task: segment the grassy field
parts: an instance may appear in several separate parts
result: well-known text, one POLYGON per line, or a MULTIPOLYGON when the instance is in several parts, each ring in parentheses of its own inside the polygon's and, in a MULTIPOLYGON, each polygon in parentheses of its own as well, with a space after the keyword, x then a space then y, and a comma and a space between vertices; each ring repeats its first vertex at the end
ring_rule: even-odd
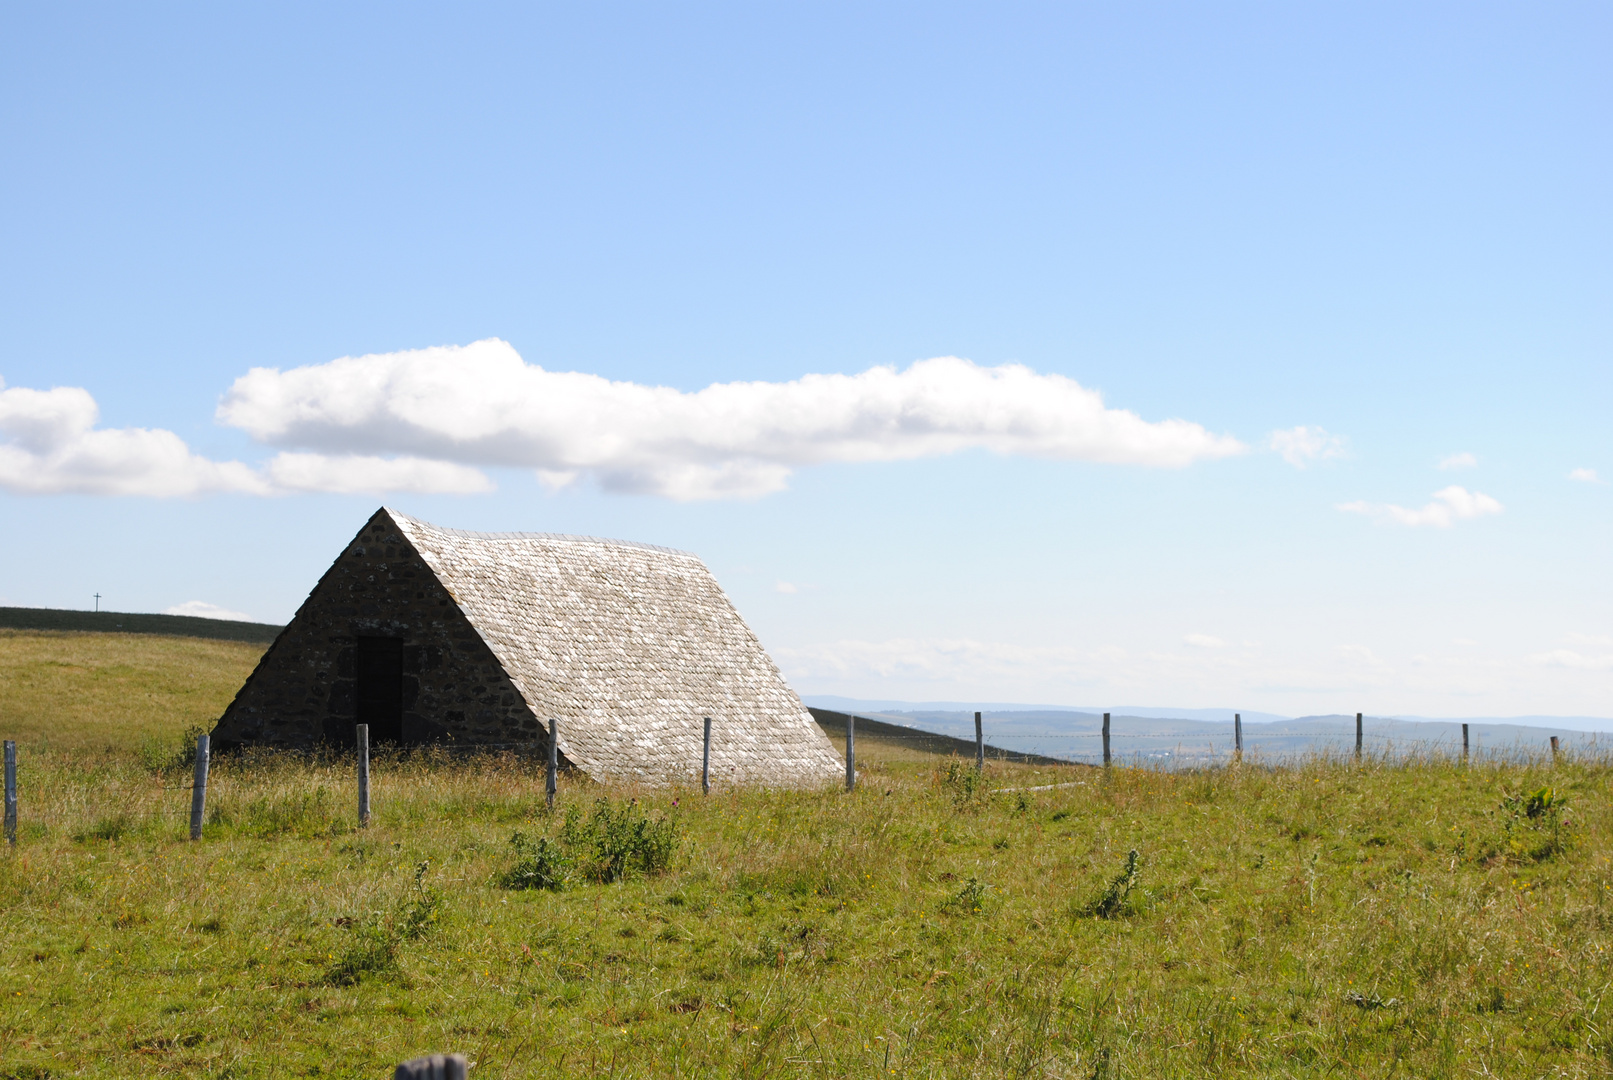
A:
POLYGON ((77 749, 138 748, 147 738, 165 742, 194 725, 212 725, 266 650, 263 644, 137 634, 0 630, 0 733, 27 748, 77 749))
POLYGON ((509 756, 454 762, 422 755, 376 762, 373 825, 355 828, 351 762, 281 756, 218 762, 204 841, 185 841, 189 776, 138 745, 56 734, 24 753, 22 842, 0 865, 0 1077, 92 1076, 383 1077, 416 1052, 456 1049, 472 1057, 475 1076, 1481 1076, 1613 1075, 1613 1035, 1602 1007, 1612 983, 1613 861, 1607 764, 1580 760, 1463 769, 1445 762, 1318 761, 1283 771, 1248 767, 1188 773, 991 766, 983 786, 955 762, 885 756, 874 742, 858 747, 866 772, 859 792, 643 791, 565 782, 555 815, 544 812, 539 775, 509 756), (621 817, 676 824, 668 865, 608 882, 584 834, 601 798, 621 817), (517 833, 575 861, 560 890, 507 888, 517 833))

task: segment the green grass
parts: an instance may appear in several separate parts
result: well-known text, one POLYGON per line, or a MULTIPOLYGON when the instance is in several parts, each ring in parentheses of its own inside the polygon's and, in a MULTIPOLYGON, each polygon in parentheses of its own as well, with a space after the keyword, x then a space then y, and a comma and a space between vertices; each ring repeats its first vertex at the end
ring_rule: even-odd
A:
MULTIPOLYGON (((78 752, 27 758, 23 844, 0 864, 0 978, 10 999, 0 1015, 0 1040, 11 1075, 383 1076, 396 1061, 431 1049, 466 1051, 482 1076, 857 1075, 940 1076, 1377 1075, 1608 1075, 1602 1003, 1613 977, 1606 767, 1584 763, 1462 770, 1445 764, 1317 763, 1299 769, 1170 775, 1124 769, 1052 792, 969 795, 936 766, 873 764, 858 794, 609 790, 567 782, 559 804, 589 812, 598 796, 677 823, 681 838, 668 871, 597 885, 579 874, 558 891, 500 887, 519 857, 511 833, 559 841, 563 817, 542 812, 541 779, 515 759, 378 761, 373 827, 356 830, 349 764, 279 757, 219 763, 205 841, 183 840, 188 799, 181 773, 153 774, 126 756, 78 752), (1567 820, 1553 825, 1505 800, 1549 786, 1568 800, 1567 820), (1128 851, 1141 853, 1128 888, 1128 851)), ((1071 774, 999 769, 993 780, 1049 781, 1071 774)))
POLYGON ((139 634, 0 630, 0 732, 25 748, 78 749, 137 748, 147 739, 166 741, 196 725, 212 725, 255 666, 266 648, 261 644, 139 634))
POLYGON ((477 1062, 473 1076, 1276 1076, 1606 1076, 1612 1073, 1613 875, 1608 762, 1567 759, 1510 765, 1326 761, 1176 774, 990 765, 987 785, 970 785, 968 767, 858 746, 865 775, 859 792, 650 791, 563 781, 556 814, 544 813, 541 775, 511 756, 455 761, 426 754, 375 762, 373 826, 358 831, 351 762, 262 755, 216 763, 205 840, 187 843, 188 776, 130 741, 108 748, 93 739, 24 748, 21 844, 0 865, 0 1076, 383 1076, 419 1052, 458 1050, 477 1062), (553 854, 540 881, 571 868, 558 891, 510 874, 542 839, 553 854), (649 855, 602 884, 605 835, 649 855), (655 873, 666 837, 659 820, 677 824, 667 869, 655 873), (1001 789, 1049 782, 1079 785, 1034 793, 1001 789), (600 797, 613 811, 592 826, 600 797))

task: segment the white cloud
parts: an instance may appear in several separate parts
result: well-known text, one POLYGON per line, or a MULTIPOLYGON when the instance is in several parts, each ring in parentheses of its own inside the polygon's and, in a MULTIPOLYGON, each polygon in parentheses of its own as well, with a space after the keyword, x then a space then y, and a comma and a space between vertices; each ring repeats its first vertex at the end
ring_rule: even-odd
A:
POLYGON ((268 493, 267 481, 248 466, 238 462, 215 462, 192 453, 181 438, 166 430, 137 428, 97 429, 98 407, 92 396, 82 388, 60 387, 45 391, 23 388, 0 389, 0 489, 19 494, 79 493, 100 495, 187 496, 229 491, 268 493))
POLYGON ((1589 483, 1602 483, 1595 469, 1591 468, 1575 468, 1567 476, 1572 480, 1589 483))
POLYGON ((24 494, 65 493, 189 497, 215 493, 478 493, 494 486, 478 466, 530 467, 551 490, 591 478, 608 490, 659 494, 677 499, 752 498, 785 488, 794 469, 814 463, 904 460, 975 448, 1043 458, 1172 467, 1242 453, 1243 444, 1184 420, 1145 421, 1132 412, 1105 407, 1100 395, 1060 375, 1040 375, 1018 364, 986 369, 956 357, 921 361, 902 371, 883 366, 855 375, 809 375, 790 383, 720 383, 693 394, 527 365, 504 341, 488 340, 471 345, 351 358, 285 371, 256 368, 235 382, 219 407, 218 418, 283 451, 260 467, 198 456, 172 431, 139 428, 97 429, 98 406, 84 388, 0 389, 0 490, 24 494))
POLYGON ((1128 411, 1106 407, 1100 395, 1063 376, 1039 374, 1019 364, 985 368, 952 356, 920 361, 903 370, 880 366, 855 375, 811 374, 790 382, 718 383, 692 393, 572 372, 551 372, 527 363, 504 341, 489 339, 472 344, 354 357, 284 371, 257 367, 235 381, 219 406, 218 418, 275 447, 339 454, 395 454, 474 466, 515 466, 533 469, 551 489, 587 478, 612 491, 657 494, 681 500, 757 497, 783 489, 795 468, 818 463, 904 460, 943 455, 970 448, 1050 459, 1173 467, 1245 452, 1241 442, 1180 419, 1149 422, 1128 411))
POLYGON ((484 493, 493 490, 494 484, 483 472, 463 465, 414 457, 385 458, 365 455, 328 455, 300 452, 282 452, 268 463, 266 471, 277 490, 291 492, 322 492, 346 494, 379 494, 391 491, 460 494, 484 493))
POLYGON ((1437 466, 1440 470, 1453 470, 1477 467, 1478 463, 1476 456, 1469 452, 1457 452, 1449 455, 1440 460, 1437 466))
POLYGON ((1533 655, 1528 658, 1530 663, 1542 667, 1589 671, 1600 671, 1613 670, 1613 636, 1571 632, 1564 635, 1563 639, 1567 644, 1579 648, 1561 648, 1533 655))
POLYGON ((1351 666, 1357 669, 1382 670, 1387 669, 1391 666, 1375 654, 1372 649, 1366 646, 1357 644, 1344 644, 1337 647, 1337 654, 1351 666))
POLYGON ((1588 656, 1573 650, 1558 649, 1528 657, 1530 662, 1539 666, 1586 670, 1606 670, 1613 669, 1613 654, 1597 656, 1588 656))
POLYGON ((234 621, 259 622, 253 616, 221 607, 204 601, 192 600, 165 609, 163 614, 187 616, 234 621))
POLYGON ((839 686, 872 696, 899 696, 905 693, 934 694, 952 686, 965 697, 982 693, 1000 700, 1035 700, 1035 694, 1057 695, 1062 688, 1157 689, 1162 683, 1193 684, 1247 670, 1256 662, 1233 651, 1137 652, 1113 645, 1035 645, 961 638, 898 638, 879 641, 843 640, 772 650, 789 678, 817 686, 839 686))
POLYGON ((1227 646, 1227 642, 1220 638, 1209 635, 1197 633, 1190 633, 1184 636, 1184 642, 1189 645, 1200 648, 1219 649, 1227 646))
POLYGON ((864 696, 934 700, 938 698, 1064 702, 1073 705, 1084 693, 1145 693, 1158 702, 1175 693, 1190 698, 1205 694, 1238 697, 1245 691, 1268 693, 1273 687, 1306 693, 1384 686, 1393 680, 1394 669, 1360 646, 1349 646, 1295 663, 1250 650, 1189 648, 1179 651, 1130 650, 1116 646, 1036 645, 954 638, 897 638, 880 641, 844 640, 772 649, 787 677, 806 692, 833 692, 864 696))
POLYGON ((1418 509, 1410 509, 1392 504, 1374 504, 1362 501, 1340 504, 1336 508, 1344 512, 1361 514, 1412 527, 1449 527, 1455 521, 1502 513, 1505 507, 1492 497, 1453 485, 1434 493, 1431 502, 1418 509))
POLYGON ((921 639, 903 638, 876 642, 846 640, 794 649, 786 648, 774 650, 790 677, 823 680, 898 680, 922 683, 985 682, 1034 678, 1063 678, 1081 682, 1111 669, 1127 655, 1120 649, 1088 650, 957 639, 921 639))
POLYGON ((1348 453, 1346 438, 1330 434, 1320 427, 1302 426, 1272 432, 1268 439, 1268 447, 1277 452, 1290 464, 1303 470, 1310 462, 1346 457, 1348 453))
POLYGON ((775 583, 775 591, 782 594, 795 594, 799 592, 798 588, 795 584, 780 580, 775 583))
POLYGON ((461 465, 406 457, 387 459, 371 456, 327 456, 304 453, 281 453, 260 469, 235 461, 217 462, 193 453, 179 436, 168 430, 137 428, 105 429, 95 427, 99 412, 95 399, 83 388, 60 387, 45 391, 23 388, 0 389, 0 489, 17 494, 78 494, 186 497, 228 492, 269 495, 309 491, 459 493, 489 491, 492 483, 480 472, 461 465))

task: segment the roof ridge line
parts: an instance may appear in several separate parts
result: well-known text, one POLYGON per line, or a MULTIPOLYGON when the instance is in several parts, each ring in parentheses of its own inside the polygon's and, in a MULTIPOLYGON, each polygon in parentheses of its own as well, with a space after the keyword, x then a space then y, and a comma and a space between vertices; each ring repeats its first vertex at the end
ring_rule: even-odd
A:
POLYGON ((634 548, 699 559, 698 555, 689 551, 637 541, 583 535, 545 532, 483 532, 440 526, 387 507, 382 507, 394 519, 450 536, 482 540, 510 540, 531 539, 598 544, 634 548))

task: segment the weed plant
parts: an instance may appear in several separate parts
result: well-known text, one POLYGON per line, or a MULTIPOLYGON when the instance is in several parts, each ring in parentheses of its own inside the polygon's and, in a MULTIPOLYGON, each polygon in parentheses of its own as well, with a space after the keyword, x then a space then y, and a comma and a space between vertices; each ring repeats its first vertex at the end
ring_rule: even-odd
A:
POLYGON ((1133 897, 1140 880, 1140 853, 1135 848, 1127 852, 1124 868, 1100 895, 1085 907, 1083 914, 1109 919, 1138 913, 1138 907, 1134 904, 1133 897))
POLYGON ((677 823, 671 818, 650 819, 634 798, 625 806, 613 807, 608 797, 596 799, 591 813, 584 815, 575 805, 569 808, 554 840, 544 835, 534 838, 517 829, 509 839, 518 856, 515 864, 496 878, 499 884, 508 889, 560 889, 574 878, 608 885, 633 874, 658 874, 668 869, 679 842, 677 823))
POLYGON ((331 954, 332 963, 325 974, 325 981, 334 986, 355 986, 368 977, 388 976, 398 974, 398 952, 403 943, 420 940, 434 927, 444 907, 443 894, 423 883, 430 861, 423 861, 416 866, 414 889, 389 911, 373 911, 359 923, 348 917, 337 922, 351 928, 351 938, 339 955, 331 954))
POLYGON ((584 878, 602 884, 620 881, 632 874, 656 874, 668 868, 678 843, 677 821, 667 817, 650 819, 634 798, 625 806, 613 807, 608 798, 595 799, 592 812, 585 816, 576 806, 569 807, 559 835, 561 840, 574 855, 575 862, 584 878))
POLYGON ((517 855, 515 864, 497 876, 498 884, 507 889, 539 889, 558 890, 566 885, 575 863, 559 843, 543 836, 534 838, 517 829, 509 840, 517 855))

